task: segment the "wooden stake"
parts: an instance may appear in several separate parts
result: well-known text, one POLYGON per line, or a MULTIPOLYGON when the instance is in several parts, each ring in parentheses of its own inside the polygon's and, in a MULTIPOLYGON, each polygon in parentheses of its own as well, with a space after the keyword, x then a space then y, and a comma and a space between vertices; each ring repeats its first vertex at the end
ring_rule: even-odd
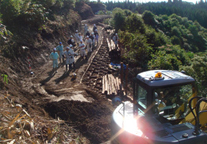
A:
POLYGON ((102 95, 104 93, 105 89, 105 80, 103 75, 102 80, 102 95))
POLYGON ((123 62, 121 62, 121 77, 120 75, 121 79, 121 84, 123 84, 123 62))
POLYGON ((127 95, 127 91, 128 79, 128 64, 126 64, 126 68, 125 79, 125 91, 127 95))

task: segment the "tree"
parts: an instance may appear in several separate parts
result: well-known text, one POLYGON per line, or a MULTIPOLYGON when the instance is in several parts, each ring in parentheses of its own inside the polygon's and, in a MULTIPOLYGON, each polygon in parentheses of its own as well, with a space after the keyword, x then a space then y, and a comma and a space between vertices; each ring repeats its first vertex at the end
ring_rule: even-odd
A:
POLYGON ((154 25, 155 24, 154 15, 153 13, 149 11, 145 11, 142 15, 142 17, 144 21, 144 23, 150 25, 154 25))
POLYGON ((139 30, 140 33, 144 34, 145 32, 145 28, 144 23, 142 18, 136 14, 132 14, 132 15, 127 17, 125 21, 126 29, 127 30, 130 32, 134 33, 135 31, 139 30))
POLYGON ((192 60, 192 64, 189 66, 181 66, 180 69, 186 71, 187 74, 193 76, 191 77, 195 78, 197 87, 199 91, 198 90, 199 95, 206 97, 207 95, 207 87, 206 89, 207 81, 207 74, 206 76, 207 70, 207 66, 206 68, 207 62, 207 57, 205 56, 195 56, 192 60))
POLYGON ((151 69, 159 69, 174 70, 178 70, 180 65, 181 65, 181 61, 177 59, 177 57, 172 54, 166 54, 166 52, 164 51, 160 51, 156 52, 157 53, 151 55, 152 59, 148 62, 148 68, 151 69))

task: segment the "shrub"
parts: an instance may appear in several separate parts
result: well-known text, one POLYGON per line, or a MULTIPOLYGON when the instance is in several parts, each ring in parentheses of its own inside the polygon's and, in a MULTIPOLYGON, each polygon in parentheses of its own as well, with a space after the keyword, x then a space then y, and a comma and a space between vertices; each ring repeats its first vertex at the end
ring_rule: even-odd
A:
POLYGON ((166 52, 164 51, 160 51, 156 52, 157 53, 151 55, 152 59, 148 62, 148 68, 151 69, 161 69, 178 70, 180 65, 181 65, 181 61, 177 59, 177 57, 172 54, 166 54, 166 52))
POLYGON ((145 11, 142 15, 142 17, 144 21, 144 23, 150 25, 154 25, 155 24, 154 15, 153 13, 149 11, 145 11))
POLYGON ((127 17, 125 21, 125 26, 127 31, 128 29, 128 31, 133 33, 138 30, 139 30, 140 33, 144 34, 145 32, 145 26, 143 20, 143 19, 136 14, 132 14, 132 15, 127 17))

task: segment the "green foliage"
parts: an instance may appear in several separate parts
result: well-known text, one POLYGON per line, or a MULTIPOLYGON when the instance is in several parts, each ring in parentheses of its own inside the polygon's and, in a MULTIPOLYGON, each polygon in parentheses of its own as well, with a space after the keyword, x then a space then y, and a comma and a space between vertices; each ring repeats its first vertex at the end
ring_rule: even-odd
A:
POLYGON ((43 7, 45 7, 47 9, 54 5, 56 2, 56 0, 36 0, 36 2, 43 5, 43 7))
POLYGON ((32 27, 37 28, 41 27, 45 22, 47 19, 47 14, 45 7, 44 7, 40 4, 30 4, 28 9, 20 14, 17 18, 19 21, 20 19, 21 24, 23 25, 32 27))
POLYGON ((127 9, 125 9, 124 12, 126 16, 130 16, 134 13, 133 12, 127 9))
POLYGON ((137 66, 141 66, 142 68, 146 68, 147 66, 147 60, 148 62, 150 52, 152 49, 148 43, 147 45, 147 40, 144 35, 141 34, 137 32, 133 33, 130 33, 126 31, 120 31, 121 42, 124 44, 125 48, 124 59, 129 63, 135 64, 137 66))
POLYGON ((124 28, 125 23, 124 25, 124 23, 126 18, 125 14, 123 10, 119 8, 115 8, 112 12, 113 16, 113 18, 111 22, 112 22, 111 25, 115 27, 116 31, 120 30, 118 29, 123 30, 124 28))
POLYGON ((152 58, 148 63, 149 69, 168 69, 179 70, 179 67, 182 65, 190 65, 191 61, 192 56, 193 58, 193 53, 186 53, 184 49, 181 49, 178 45, 174 45, 170 47, 168 46, 164 46, 166 47, 162 50, 157 51, 155 54, 152 54, 152 58))
POLYGON ((151 47, 158 47, 162 45, 165 45, 167 43, 167 39, 165 35, 162 33, 154 31, 156 30, 152 28, 146 28, 146 32, 145 34, 147 38, 147 42, 153 46, 151 47))
POLYGON ((144 21, 144 23, 150 25, 154 25, 155 24, 154 15, 153 13, 149 11, 145 11, 142 15, 142 17, 144 21))
POLYGON ((156 52, 157 53, 151 55, 152 59, 148 62, 148 69, 159 69, 174 70, 178 70, 180 65, 181 65, 181 61, 177 59, 177 57, 172 54, 166 54, 166 52, 164 51, 160 51, 156 52))
POLYGON ((1 17, 3 21, 3 22, 5 25, 9 25, 12 21, 17 16, 20 11, 20 9, 21 1, 19 0, 1 0, 0 3, 1 3, 0 6, 0 11, 2 15, 2 17, 1 17))
POLYGON ((73 8, 75 4, 75 0, 63 0, 64 5, 63 6, 68 9, 69 9, 73 8))
POLYGON ((125 23, 125 29, 132 33, 138 30, 140 33, 144 34, 145 32, 145 26, 142 18, 136 14, 132 14, 126 18, 125 23))
POLYGON ((181 37, 181 33, 179 29, 177 28, 179 27, 174 26, 171 30, 171 34, 178 37, 179 39, 181 37))
MULTIPOLYGON (((182 66, 180 69, 184 70, 188 74, 192 76, 192 77, 196 79, 196 83, 199 90, 199 92, 198 90, 199 95, 205 96, 206 98, 207 94, 207 86, 206 88, 207 82, 207 74, 206 76, 207 70, 207 66, 206 68, 207 62, 207 57, 205 56, 195 56, 192 60, 192 64, 189 66, 182 66)), ((206 53, 205 54, 206 56, 206 53)))
POLYGON ((180 38, 176 36, 172 36, 171 39, 172 44, 177 45, 181 45, 181 42, 180 38))

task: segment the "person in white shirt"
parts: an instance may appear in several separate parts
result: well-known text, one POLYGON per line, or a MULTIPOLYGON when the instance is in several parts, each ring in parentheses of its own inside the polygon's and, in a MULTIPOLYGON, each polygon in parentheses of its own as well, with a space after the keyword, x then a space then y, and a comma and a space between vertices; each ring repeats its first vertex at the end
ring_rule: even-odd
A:
POLYGON ((59 56, 57 52, 56 53, 56 48, 54 48, 53 51, 52 53, 51 51, 50 58, 51 59, 53 60, 53 70, 52 71, 56 70, 56 72, 58 71, 56 69, 58 68, 58 60, 59 56))
POLYGON ((66 72, 68 68, 68 64, 69 66, 69 71, 72 67, 72 63, 73 65, 73 69, 75 67, 75 63, 73 62, 75 62, 74 57, 75 54, 72 48, 74 47, 71 45, 69 46, 71 47, 67 47, 65 52, 64 53, 64 54, 66 58, 66 72))
POLYGON ((94 49, 95 45, 95 36, 93 31, 91 35, 92 36, 90 36, 92 40, 92 46, 94 49))
POLYGON ((81 33, 79 33, 79 41, 83 41, 83 35, 82 37, 81 33))
POLYGON ((75 40, 77 44, 78 44, 80 40, 78 30, 76 30, 75 36, 75 40))
POLYGON ((80 51, 80 54, 82 58, 86 57, 87 60, 87 58, 85 50, 85 43, 84 45, 83 41, 80 41, 79 47, 80 51))
POLYGON ((88 28, 87 24, 85 24, 84 29, 84 37, 85 37, 88 30, 88 28))
POLYGON ((116 48, 118 44, 118 34, 117 33, 113 36, 113 41, 114 41, 116 48))
POLYGON ((96 24, 95 23, 93 27, 93 31, 94 33, 97 28, 96 24))
POLYGON ((64 61, 64 59, 62 55, 63 55, 63 47, 62 42, 59 42, 59 44, 56 48, 57 52, 58 50, 59 56, 59 60, 61 64, 61 58, 62 60, 62 64, 64 61))
POLYGON ((87 36, 85 42, 87 48, 87 52, 92 52, 92 41, 89 36, 87 36))
POLYGON ((99 36, 97 28, 94 33, 95 37, 95 41, 97 42, 97 46, 98 46, 98 42, 99 36))

